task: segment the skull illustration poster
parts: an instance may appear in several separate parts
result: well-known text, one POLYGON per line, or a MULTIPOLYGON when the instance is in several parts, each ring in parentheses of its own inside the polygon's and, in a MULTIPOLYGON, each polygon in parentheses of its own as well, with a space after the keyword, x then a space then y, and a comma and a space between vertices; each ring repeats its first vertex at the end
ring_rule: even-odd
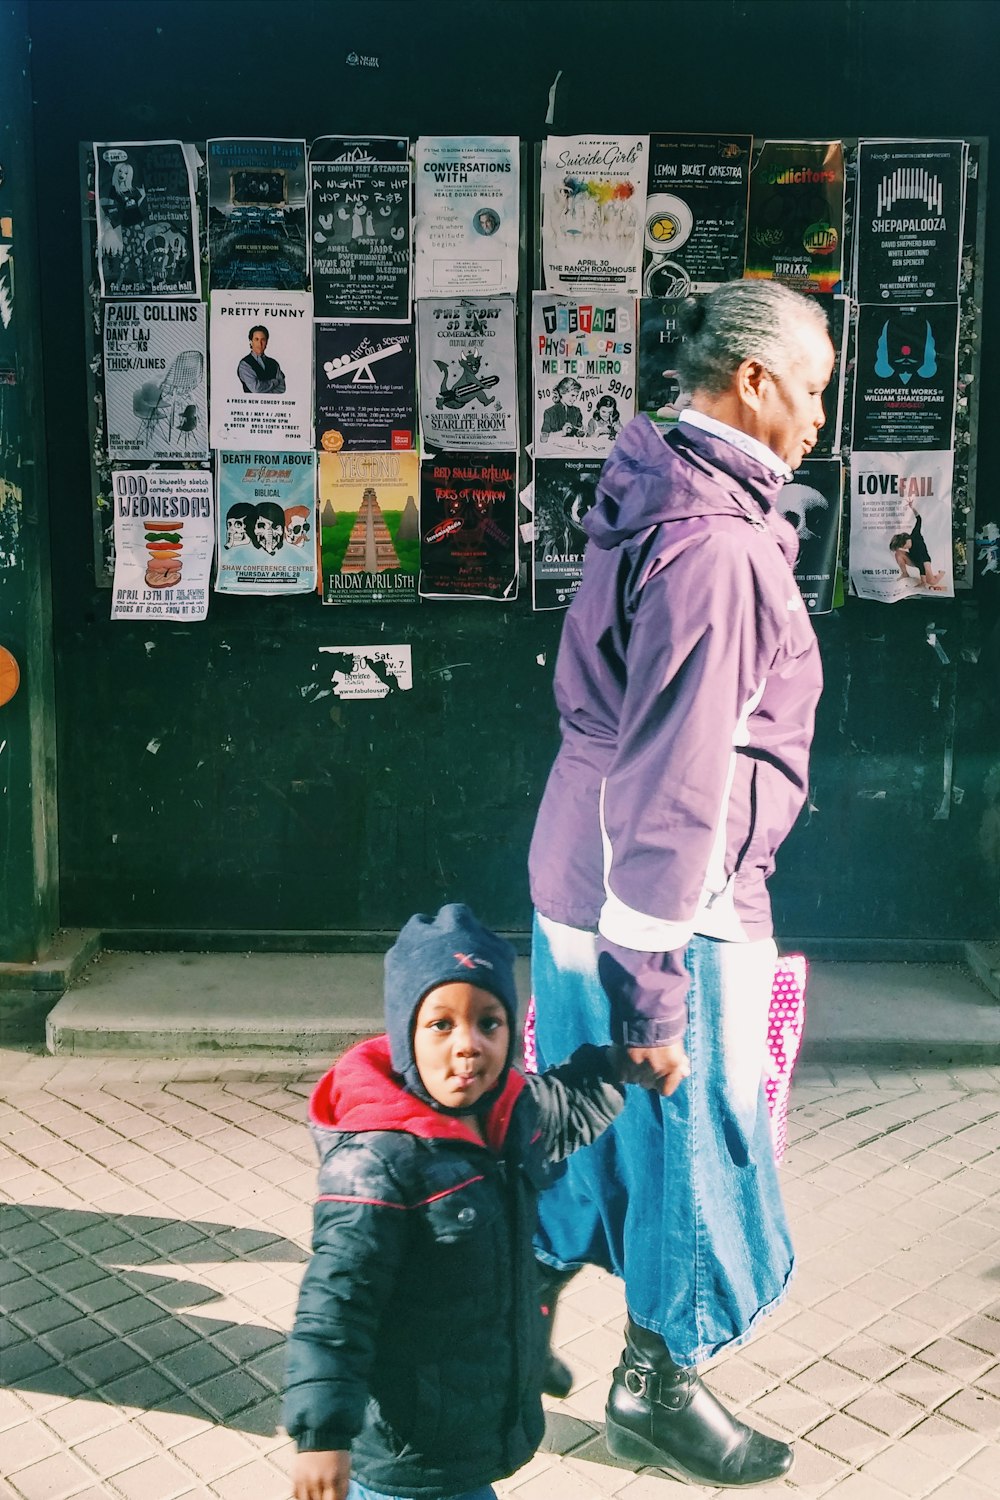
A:
POLYGON ((900 452, 921 449, 950 449, 954 432, 958 304, 931 304, 906 307, 890 306, 861 306, 859 310, 852 445, 855 450, 900 452))
POLYGON ((200 620, 206 618, 215 536, 211 475, 208 471, 151 469, 147 470, 116 470, 112 478, 115 552, 111 618, 200 620))
POLYGON ((438 297, 449 294, 490 295, 516 292, 518 279, 519 221, 519 142, 517 137, 470 136, 466 137, 420 137, 416 144, 415 167, 415 297, 438 297))
POLYGON ((101 295, 108 297, 201 297, 201 285, 193 168, 194 150, 177 141, 100 143, 94 145, 97 251, 101 295))
POLYGON ((850 581, 852 591, 860 597, 890 603, 906 598, 954 595, 951 506, 953 471, 953 453, 923 451, 910 453, 852 453, 850 464, 850 581))
POLYGON ((416 451, 380 453, 321 453, 319 488, 324 604, 335 604, 416 603, 420 548, 419 491, 419 465, 416 451))
POLYGON ((517 493, 517 454, 491 452, 460 455, 442 454, 421 464, 420 596, 425 598, 508 599, 516 598, 518 573, 516 519, 517 493))
POLYGON ((803 461, 790 481, 778 493, 774 505, 795 529, 799 540, 799 554, 793 573, 809 613, 824 614, 832 611, 837 569, 841 523, 843 468, 840 459, 818 459, 811 455, 803 461))
POLYGON ((309 243, 307 234, 305 144, 301 139, 210 139, 206 144, 208 179, 208 227, 211 289, 245 289, 306 290, 309 285, 309 243))
POLYGON ((413 327, 339 322, 316 322, 315 327, 315 447, 323 452, 407 450, 415 447, 416 415, 416 375, 413 327))
POLYGON ((409 322, 410 316, 411 216, 411 175, 408 138, 338 138, 322 137, 313 142, 310 154, 311 221, 315 315, 319 318, 373 322, 409 322))
POLYGON ((643 294, 650 297, 675 298, 711 290, 714 286, 743 276, 751 143, 751 136, 654 135, 650 138, 643 262, 643 294))
POLYGON ((108 458, 113 461, 129 460, 152 461, 208 458, 208 426, 206 364, 206 311, 203 303, 163 301, 111 301, 104 303, 104 362, 108 458))
POLYGON ((511 450, 517 445, 517 408, 516 355, 513 299, 508 297, 428 299, 416 303, 420 383, 420 409, 422 442, 428 452, 444 450, 511 450))
POLYGON ((856 298, 861 303, 953 302, 957 301, 968 148, 964 141, 873 141, 859 141, 856 253, 856 298))
POLYGON ((604 463, 599 459, 553 459, 536 461, 534 481, 533 608, 537 611, 566 607, 578 590, 582 576, 583 555, 587 539, 582 522, 596 498, 596 486, 604 463))
POLYGON ((253 293, 226 291, 211 294, 210 350, 211 368, 210 431, 212 447, 233 449, 251 446, 305 450, 313 448, 312 377, 312 304, 309 294, 298 292, 253 293))
POLYGON ((843 272, 844 196, 844 170, 843 147, 841 141, 763 141, 751 174, 745 271, 747 279, 773 279, 801 292, 830 292, 839 290, 843 272))
POLYGON ((606 457, 622 427, 634 414, 636 365, 635 299, 627 297, 602 296, 594 299, 555 297, 547 292, 536 292, 533 297, 531 337, 534 396, 535 458, 593 456, 606 457))
POLYGON ((649 136, 549 136, 543 146, 541 181, 542 207, 542 252, 545 287, 551 292, 601 295, 614 292, 640 295, 649 136))
POLYGON ((315 534, 315 454, 298 452, 247 450, 218 453, 218 553, 215 588, 220 593, 270 595, 312 592, 317 586, 317 554, 315 534))

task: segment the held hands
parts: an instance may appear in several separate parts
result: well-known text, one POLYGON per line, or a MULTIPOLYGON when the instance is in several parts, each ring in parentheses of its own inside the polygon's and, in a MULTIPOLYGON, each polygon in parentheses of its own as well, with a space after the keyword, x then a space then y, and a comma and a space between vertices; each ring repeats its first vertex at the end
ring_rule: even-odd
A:
POLYGON ((670 1096, 691 1073, 690 1062, 682 1044, 678 1043, 649 1047, 615 1047, 616 1060, 619 1068, 619 1081, 623 1083, 633 1083, 666 1096, 670 1096))
POLYGON ((345 1500, 347 1493, 350 1475, 350 1450, 299 1452, 295 1457, 292 1473, 294 1500, 345 1500))

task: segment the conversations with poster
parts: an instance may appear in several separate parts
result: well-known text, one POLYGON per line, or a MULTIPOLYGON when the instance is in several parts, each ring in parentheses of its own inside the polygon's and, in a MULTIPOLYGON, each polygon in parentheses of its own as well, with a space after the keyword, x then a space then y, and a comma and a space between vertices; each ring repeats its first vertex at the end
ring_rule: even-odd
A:
POLYGON ((534 482, 533 607, 536 611, 567 607, 578 589, 582 575, 583 556, 587 538, 581 522, 596 500, 596 487, 603 465, 600 459, 546 459, 536 462, 534 482))
POLYGON ((710 291, 714 286, 743 277, 751 143, 751 136, 654 135, 650 137, 643 257, 643 296, 673 298, 710 291))
POLYGON ((842 141, 763 141, 751 174, 745 273, 747 279, 773 279, 803 293, 837 291, 843 275, 844 196, 844 166, 842 141))
POLYGON ((842 507, 842 465, 839 458, 822 459, 810 455, 802 462, 790 482, 784 485, 774 501, 775 506, 795 529, 799 540, 799 552, 794 574, 809 613, 824 614, 832 611, 838 558, 842 507))
POLYGON ((215 536, 212 496, 212 475, 205 470, 117 470, 113 477, 113 516, 115 556, 111 617, 115 619, 171 619, 200 620, 206 618, 215 536))
POLYGON ((162 301, 106 301, 104 308, 104 366, 108 456, 113 461, 132 460, 149 461, 203 459, 208 457, 208 422, 206 365, 206 309, 201 302, 162 301))
POLYGON ((301 139, 210 139, 206 144, 208 179, 210 288, 275 289, 293 291, 308 289, 305 144, 301 139))
POLYGON ((313 142, 310 157, 313 291, 317 318, 371 322, 409 322, 411 245, 409 140, 405 138, 321 138, 313 142))
POLYGON ((640 295, 646 201, 649 136, 549 136, 543 146, 541 181, 542 211, 542 252, 545 286, 550 292, 640 295))
POLYGON ((212 447, 234 449, 259 444, 290 449, 312 450, 313 444, 312 381, 312 306, 309 294, 298 292, 271 292, 256 295, 226 290, 212 293, 210 335, 211 378, 210 429, 212 447))
POLYGON ((952 453, 922 451, 909 453, 851 453, 851 523, 850 550, 852 590, 860 597, 888 602, 914 597, 954 594, 951 523, 952 453))
POLYGON ((192 149, 175 140, 151 142, 95 143, 94 150, 98 269, 102 297, 201 297, 201 288, 192 149))
POLYGON ((415 167, 415 296, 419 298, 461 293, 479 295, 516 294, 518 278, 519 224, 519 142, 517 137, 470 136, 466 137, 419 137, 416 144, 415 167))
POLYGON ((317 579, 315 532, 315 454, 283 451, 220 452, 218 456, 218 557, 215 588, 220 593, 267 595, 300 593, 315 590, 317 579))
POLYGON ((427 299, 416 302, 417 316, 421 431, 425 450, 511 450, 517 445, 517 399, 514 306, 512 297, 427 299))
POLYGON ((909 306, 863 306, 859 309, 852 444, 855 450, 912 451, 918 449, 944 449, 952 447, 954 429, 958 308, 956 303, 909 306))
POLYGON ((856 295, 859 303, 957 302, 962 224, 964 211, 967 143, 957 141, 860 141, 858 153, 858 232, 855 237, 856 295))
POLYGON ((517 466, 515 453, 442 454, 421 464, 421 528, 419 592, 422 598, 509 599, 517 595, 516 482, 517 466))
POLYGON ((378 324, 319 322, 315 326, 315 436, 317 449, 323 452, 405 450, 415 447, 416 413, 416 371, 413 326, 388 327, 378 324))
POLYGON ((418 509, 419 465, 416 451, 381 453, 321 453, 319 486, 324 604, 416 603, 420 547, 420 522, 418 509))
POLYGON ((534 390, 534 457, 607 456, 622 426, 634 415, 636 366, 635 299, 611 295, 586 300, 537 292, 533 295, 531 337, 534 390))

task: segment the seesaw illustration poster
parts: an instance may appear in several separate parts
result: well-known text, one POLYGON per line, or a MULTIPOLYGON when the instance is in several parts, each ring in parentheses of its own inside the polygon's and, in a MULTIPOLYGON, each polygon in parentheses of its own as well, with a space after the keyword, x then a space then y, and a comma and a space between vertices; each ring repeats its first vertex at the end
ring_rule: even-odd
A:
POLYGON ((510 297, 425 299, 416 303, 420 378, 420 416, 424 451, 509 451, 517 447, 516 355, 513 301, 510 297))
POLYGON ((413 327, 339 322, 320 322, 315 325, 315 395, 316 447, 319 452, 409 450, 415 447, 416 379, 413 327))

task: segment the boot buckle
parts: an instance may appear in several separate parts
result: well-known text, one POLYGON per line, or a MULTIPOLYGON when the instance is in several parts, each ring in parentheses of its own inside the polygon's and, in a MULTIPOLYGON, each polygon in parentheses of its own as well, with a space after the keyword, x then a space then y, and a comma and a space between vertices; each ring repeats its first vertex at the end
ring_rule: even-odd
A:
POLYGON ((646 1371, 629 1366, 624 1373, 623 1382, 626 1389, 631 1395, 638 1397, 646 1397, 648 1388, 648 1375, 646 1371))

